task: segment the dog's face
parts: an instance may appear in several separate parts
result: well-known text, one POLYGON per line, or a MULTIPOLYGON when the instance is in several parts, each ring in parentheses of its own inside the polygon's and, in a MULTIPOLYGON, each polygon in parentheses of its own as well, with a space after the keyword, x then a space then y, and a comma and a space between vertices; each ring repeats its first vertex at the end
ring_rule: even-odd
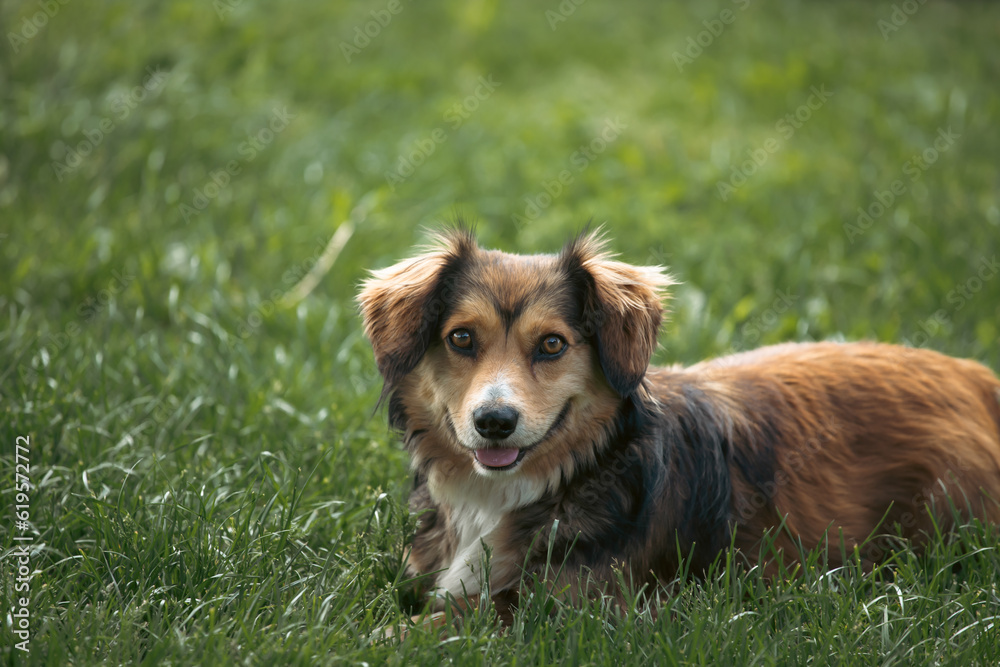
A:
POLYGON ((638 390, 654 347, 661 317, 661 290, 670 280, 657 268, 635 267, 608 259, 597 236, 580 237, 555 256, 521 256, 479 249, 469 233, 456 230, 442 237, 439 248, 374 274, 359 296, 366 328, 390 399, 390 416, 394 425, 405 430, 415 468, 426 471, 433 492, 446 495, 476 480, 484 492, 499 483, 519 497, 507 497, 513 505, 532 500, 604 445, 605 431, 624 397, 638 390))

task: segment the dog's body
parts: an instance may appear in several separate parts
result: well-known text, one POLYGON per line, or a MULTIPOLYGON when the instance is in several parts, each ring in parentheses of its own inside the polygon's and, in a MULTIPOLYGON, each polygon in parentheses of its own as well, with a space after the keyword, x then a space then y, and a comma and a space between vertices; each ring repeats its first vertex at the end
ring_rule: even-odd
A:
POLYGON ((671 281, 657 267, 635 267, 608 259, 597 236, 580 237, 556 256, 520 256, 479 249, 470 233, 457 231, 442 236, 440 248, 376 273, 358 297, 385 387, 391 424, 402 431, 417 475, 410 506, 421 515, 408 562, 413 573, 436 573, 436 592, 476 596, 483 588, 483 546, 492 550, 489 590, 504 618, 525 573, 551 577, 547 562, 561 569, 559 585, 575 583, 584 572, 590 585, 611 587, 618 568, 635 584, 671 581, 676 575, 681 554, 699 572, 732 543, 753 563, 762 537, 772 530, 778 552, 793 559, 799 548, 828 545, 828 564, 835 565, 858 544, 864 561, 878 561, 884 554, 871 534, 896 530, 919 545, 936 528, 949 529, 956 514, 1000 523, 1000 381, 982 365, 929 351, 869 343, 784 344, 680 368, 648 368, 662 316, 662 291, 671 281))

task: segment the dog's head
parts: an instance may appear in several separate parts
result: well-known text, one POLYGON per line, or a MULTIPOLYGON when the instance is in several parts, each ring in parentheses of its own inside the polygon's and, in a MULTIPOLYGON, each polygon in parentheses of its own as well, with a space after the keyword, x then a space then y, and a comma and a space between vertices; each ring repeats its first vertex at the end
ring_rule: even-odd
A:
POLYGON ((427 471, 433 489, 472 479, 486 485, 515 476, 545 485, 571 473, 574 463, 594 456, 621 402, 639 390, 655 346, 662 315, 662 290, 672 281, 659 267, 639 267, 611 260, 596 232, 575 239, 557 255, 522 256, 480 249, 470 231, 454 230, 440 235, 436 248, 373 274, 359 296, 366 332, 373 346, 377 365, 385 381, 384 397, 389 395, 392 425, 405 430, 415 466, 427 471))

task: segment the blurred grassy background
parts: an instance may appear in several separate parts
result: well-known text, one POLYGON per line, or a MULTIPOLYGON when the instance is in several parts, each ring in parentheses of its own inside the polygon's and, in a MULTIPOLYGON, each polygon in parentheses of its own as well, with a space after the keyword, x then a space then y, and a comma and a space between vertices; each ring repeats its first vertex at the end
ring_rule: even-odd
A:
POLYGON ((288 620, 296 582, 314 581, 318 592, 344 577, 343 620, 322 637, 375 622, 369 601, 391 577, 404 527, 385 528, 384 545, 359 540, 382 488, 398 499, 406 490, 406 458, 372 412, 380 385, 351 300, 365 271, 399 260, 433 228, 462 214, 477 222, 482 244, 517 252, 552 252, 589 221, 603 223, 626 262, 667 264, 680 280, 657 362, 684 362, 777 341, 868 338, 926 346, 1000 367, 1000 271, 989 268, 1000 250, 1000 8, 992 3, 926 3, 910 15, 885 2, 534 3, 525 1, 407 2, 39 2, 0 6, 0 331, 0 409, 4 442, 31 433, 40 588, 35 589, 41 661, 154 658, 240 653, 211 643, 207 606, 190 609, 192 599, 215 599, 211 622, 248 641, 288 620), (294 308, 279 303, 345 220, 355 231, 318 288, 294 308), (272 602, 233 603, 230 577, 270 582, 272 602), (903 192, 860 235, 850 225, 898 180, 903 192), (156 622, 176 637, 198 637, 162 656, 148 649, 156 622), (238 548, 232 513, 245 506, 263 530, 238 548), (958 136, 926 169, 912 170, 912 158, 932 149, 941 130, 958 136), (256 543, 263 533, 298 541, 300 552, 256 543), (561 191, 536 216, 532 208, 564 173, 561 191), (735 192, 719 196, 736 169, 753 172, 735 192), (423 162, 401 181, 389 175, 414 155, 423 162), (764 146, 777 146, 757 168, 741 166, 764 146), (786 114, 808 116, 789 136, 786 114), (56 641, 66 631, 81 638, 77 648, 56 641), (807 109, 814 88, 833 94, 807 109), (111 594, 111 581, 134 583, 111 594))

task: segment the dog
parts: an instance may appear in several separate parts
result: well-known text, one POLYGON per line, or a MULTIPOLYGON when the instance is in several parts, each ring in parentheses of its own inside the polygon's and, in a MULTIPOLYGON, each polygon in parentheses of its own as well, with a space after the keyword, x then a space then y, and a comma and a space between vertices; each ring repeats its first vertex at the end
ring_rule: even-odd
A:
POLYGON ((867 342, 781 344, 681 367, 650 367, 672 278, 659 267, 634 266, 613 259, 600 232, 581 234, 555 255, 522 256, 480 248, 472 231, 459 228, 442 232, 428 251, 371 275, 357 296, 363 321, 384 386, 381 401, 410 454, 415 481, 409 504, 419 521, 406 558, 411 575, 426 575, 435 598, 475 601, 488 594, 504 624, 511 622, 523 576, 534 575, 551 582, 553 590, 614 591, 620 574, 631 585, 664 585, 684 572, 704 572, 726 548, 736 548, 748 562, 775 571, 809 549, 826 548, 828 567, 837 567, 855 554, 870 568, 890 552, 871 537, 885 530, 921 548, 931 536, 965 517, 1000 523, 1000 380, 983 365, 927 350, 867 342), (779 557, 765 562, 758 549, 768 534, 779 557))

